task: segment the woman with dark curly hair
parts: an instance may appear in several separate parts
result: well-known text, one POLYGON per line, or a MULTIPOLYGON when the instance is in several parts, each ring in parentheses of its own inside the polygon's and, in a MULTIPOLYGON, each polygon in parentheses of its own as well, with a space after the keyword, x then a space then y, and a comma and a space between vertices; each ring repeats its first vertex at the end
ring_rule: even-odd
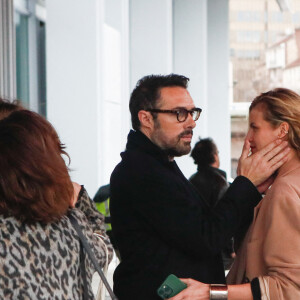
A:
MULTIPOLYGON (((110 260, 112 256, 112 247, 105 233, 103 216, 95 209, 84 188, 72 183, 63 156, 68 156, 64 149, 54 128, 46 119, 34 112, 24 109, 18 103, 10 103, 0 98, 0 299, 83 299, 83 277, 80 266, 80 246, 78 236, 71 224, 67 214, 72 214, 80 225, 90 245, 94 249, 100 265, 104 266, 106 259, 106 247, 110 260), (102 237, 104 244, 93 233, 98 232, 102 237)), ((91 280, 94 269, 89 259, 85 256, 85 268, 88 285, 87 292, 90 299, 94 298, 91 287, 91 280)))

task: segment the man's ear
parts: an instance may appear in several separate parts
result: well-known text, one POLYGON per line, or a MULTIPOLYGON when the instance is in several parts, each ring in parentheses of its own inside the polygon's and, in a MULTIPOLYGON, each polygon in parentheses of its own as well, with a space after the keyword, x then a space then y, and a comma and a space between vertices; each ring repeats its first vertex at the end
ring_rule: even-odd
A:
POLYGON ((138 113, 138 117, 141 124, 141 127, 151 128, 152 130, 154 122, 153 118, 152 113, 144 110, 140 110, 138 113))
POLYGON ((289 124, 286 122, 284 122, 280 124, 279 129, 280 130, 278 136, 279 138, 283 138, 283 137, 287 136, 289 129, 289 124))

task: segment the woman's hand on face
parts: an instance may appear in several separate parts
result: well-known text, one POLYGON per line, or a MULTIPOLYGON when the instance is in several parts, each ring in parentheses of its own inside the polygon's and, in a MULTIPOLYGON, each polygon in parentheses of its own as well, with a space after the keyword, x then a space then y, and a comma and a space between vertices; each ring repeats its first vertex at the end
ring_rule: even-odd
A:
POLYGON ((180 277, 180 280, 187 284, 187 288, 175 296, 168 299, 171 300, 209 300, 209 285, 200 282, 192 279, 181 279, 180 277))
POLYGON ((74 208, 78 199, 78 196, 81 189, 81 185, 77 184, 79 183, 72 182, 74 191, 73 196, 70 202, 70 207, 73 208, 74 208))
MULTIPOLYGON (((276 140, 266 146, 254 154, 249 156, 250 143, 246 138, 241 156, 238 164, 237 175, 241 175, 247 177, 256 187, 263 183, 281 166, 286 162, 288 158, 287 156, 290 150, 286 141, 276 140)), ((265 188, 265 183, 262 189, 265 188)))

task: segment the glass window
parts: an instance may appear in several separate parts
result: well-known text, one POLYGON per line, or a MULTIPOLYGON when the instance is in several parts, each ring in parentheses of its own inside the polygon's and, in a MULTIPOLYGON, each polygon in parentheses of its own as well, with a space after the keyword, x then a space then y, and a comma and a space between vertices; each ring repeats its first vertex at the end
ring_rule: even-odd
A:
POLYGON ((262 17, 262 16, 261 12, 253 11, 239 11, 237 14, 237 21, 242 22, 260 22, 262 17))
POLYGON ((293 19, 293 23, 297 24, 298 26, 300 23, 300 12, 295 12, 297 13, 294 13, 292 17, 293 19))
POLYGON ((272 21, 280 23, 283 22, 283 13, 279 11, 277 12, 272 12, 272 21))
POLYGON ((46 23, 38 20, 37 23, 37 52, 38 58, 37 56, 38 76, 38 112, 44 116, 48 115, 47 114, 47 99, 46 72, 46 23))
POLYGON ((261 32, 257 31, 238 31, 237 34, 237 42, 243 42, 248 43, 246 42, 253 43, 257 43, 261 41, 261 32))
POLYGON ((15 23, 16 35, 16 64, 17 98, 21 100, 25 107, 29 107, 29 63, 28 50, 29 52, 28 45, 28 17, 17 12, 15 12, 14 19, 15 23))
POLYGON ((243 58, 256 59, 260 58, 260 50, 239 50, 235 51, 235 56, 238 58, 243 58))
POLYGON ((45 2, 33 0, 14 0, 15 10, 14 17, 16 37, 16 72, 17 98, 22 101, 24 106, 36 111, 46 117, 46 105, 47 101, 46 96, 46 41, 45 2))

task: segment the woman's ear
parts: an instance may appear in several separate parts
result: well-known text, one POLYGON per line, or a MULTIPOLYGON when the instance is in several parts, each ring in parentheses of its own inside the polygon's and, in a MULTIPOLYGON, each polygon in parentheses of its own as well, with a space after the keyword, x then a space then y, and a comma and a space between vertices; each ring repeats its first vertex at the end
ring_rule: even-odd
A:
POLYGON ((153 122, 153 118, 152 113, 144 110, 140 110, 138 113, 138 117, 141 125, 141 129, 142 127, 147 128, 153 128, 154 120, 153 122))
POLYGON ((283 138, 283 137, 287 136, 289 129, 289 124, 286 122, 284 122, 280 124, 279 129, 280 130, 278 136, 279 138, 283 138))

